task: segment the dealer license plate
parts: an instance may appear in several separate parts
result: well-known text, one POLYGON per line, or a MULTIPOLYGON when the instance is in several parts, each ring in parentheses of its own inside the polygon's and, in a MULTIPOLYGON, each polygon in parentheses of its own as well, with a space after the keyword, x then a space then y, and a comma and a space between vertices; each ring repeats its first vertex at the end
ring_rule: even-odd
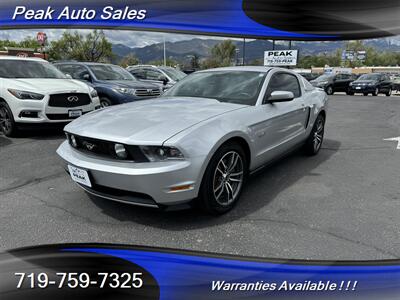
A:
POLYGON ((72 179, 73 180, 76 182, 84 185, 90 187, 92 186, 91 183, 88 172, 85 170, 69 165, 68 166, 69 172, 72 179))
POLYGON ((68 111, 69 117, 73 118, 71 117, 80 117, 82 114, 82 110, 70 110, 68 111))

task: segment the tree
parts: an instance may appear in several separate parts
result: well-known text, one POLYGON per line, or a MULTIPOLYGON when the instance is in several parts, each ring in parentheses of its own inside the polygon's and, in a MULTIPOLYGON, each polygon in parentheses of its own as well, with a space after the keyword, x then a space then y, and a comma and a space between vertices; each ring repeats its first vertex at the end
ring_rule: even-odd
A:
POLYGON ((82 61, 99 62, 108 62, 113 58, 112 49, 112 44, 107 39, 103 31, 94 30, 93 32, 84 36, 75 31, 74 33, 64 32, 60 39, 51 43, 49 51, 49 57, 53 60, 70 60, 70 59, 82 61))
POLYGON ((139 64, 139 59, 132 54, 131 53, 122 58, 122 59, 119 64, 123 67, 126 68, 126 67, 139 64))
POLYGON ((202 68, 212 68, 219 67, 228 66, 232 65, 233 60, 235 56, 236 47, 234 43, 230 40, 226 40, 222 42, 215 45, 210 51, 211 55, 203 64, 202 68))

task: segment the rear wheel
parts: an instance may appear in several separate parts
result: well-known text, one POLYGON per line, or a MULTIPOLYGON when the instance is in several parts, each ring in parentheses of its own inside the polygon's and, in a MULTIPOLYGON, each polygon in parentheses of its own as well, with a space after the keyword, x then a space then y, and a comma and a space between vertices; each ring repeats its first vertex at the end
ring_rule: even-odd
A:
POLYGON ((112 105, 112 102, 106 97, 100 97, 100 104, 102 108, 107 107, 112 105))
POLYGON ((316 155, 319 151, 321 148, 324 136, 325 121, 325 117, 321 114, 319 114, 315 122, 311 132, 306 142, 305 146, 305 150, 308 155, 316 155))
POLYGON ((12 137, 17 135, 17 128, 11 111, 8 105, 4 102, 0 102, 0 130, 4 135, 8 137, 12 137))
POLYGON ((245 153, 241 146, 236 143, 227 143, 217 150, 206 169, 201 186, 199 194, 198 203, 201 209, 207 213, 216 215, 226 213, 234 207, 240 197, 247 174, 248 163, 247 162, 245 153))

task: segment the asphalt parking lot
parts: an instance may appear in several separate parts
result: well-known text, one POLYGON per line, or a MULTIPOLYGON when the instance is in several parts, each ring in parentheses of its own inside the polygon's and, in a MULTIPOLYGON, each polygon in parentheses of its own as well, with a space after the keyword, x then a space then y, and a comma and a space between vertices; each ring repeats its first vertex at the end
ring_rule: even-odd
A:
POLYGON ((130 206, 90 197, 72 182, 61 166, 55 150, 65 138, 61 130, 28 131, 21 138, 9 139, 0 134, 0 251, 18 247, 50 243, 77 242, 98 242, 147 245, 266 257, 309 259, 387 259, 400 257, 400 150, 396 150, 397 142, 383 139, 400 136, 400 96, 384 97, 331 95, 324 145, 319 155, 311 158, 297 152, 252 177, 243 194, 240 202, 233 211, 221 217, 206 216, 193 211, 164 212, 130 206))

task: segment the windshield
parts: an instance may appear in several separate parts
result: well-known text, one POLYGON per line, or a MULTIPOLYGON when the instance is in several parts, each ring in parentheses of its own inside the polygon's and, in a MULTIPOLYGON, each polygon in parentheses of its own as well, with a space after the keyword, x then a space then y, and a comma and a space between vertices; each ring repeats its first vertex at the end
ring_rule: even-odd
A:
POLYGON ((22 60, 10 59, 2 59, 0 62, 0 78, 45 78, 64 79, 67 77, 51 64, 45 61, 22 60))
POLYGON ((246 71, 212 71, 210 72, 204 72, 194 73, 184 79, 177 84, 164 94, 166 97, 185 97, 208 98, 216 99, 221 102, 227 102, 248 105, 255 105, 266 75, 266 73, 246 71))
POLYGON ((187 76, 186 74, 181 71, 178 70, 173 68, 159 68, 164 72, 171 78, 176 82, 181 80, 187 76))
POLYGON ((128 80, 132 81, 132 80, 136 81, 135 77, 129 73, 129 72, 122 68, 118 66, 114 65, 105 65, 99 64, 97 65, 88 65, 88 66, 98 80, 128 80))
POLYGON ((363 74, 365 75, 361 75, 358 80, 378 80, 380 75, 378 74, 363 74))
POLYGON ((315 81, 329 81, 331 77, 332 79, 333 75, 328 75, 324 74, 326 75, 322 75, 316 78, 315 81))

